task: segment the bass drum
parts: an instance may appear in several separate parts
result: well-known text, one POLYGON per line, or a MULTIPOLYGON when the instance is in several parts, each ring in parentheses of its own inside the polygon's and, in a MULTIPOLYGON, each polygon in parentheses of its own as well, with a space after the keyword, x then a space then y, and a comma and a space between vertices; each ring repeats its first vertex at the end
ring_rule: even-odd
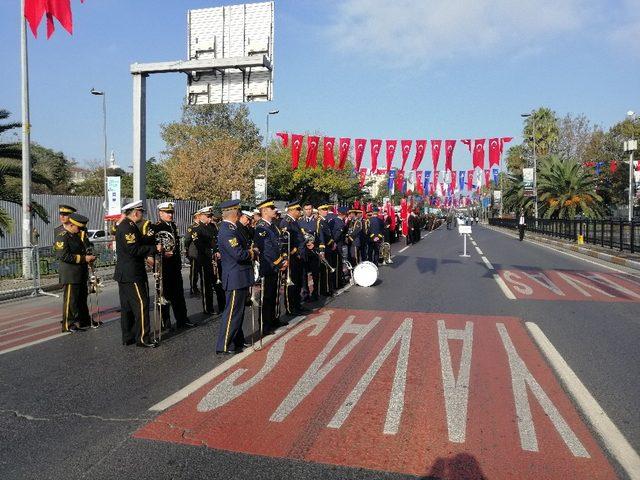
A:
POLYGON ((353 277, 356 284, 363 287, 369 287, 373 285, 376 281, 378 276, 378 267, 373 263, 369 261, 365 261, 358 264, 353 271, 353 277))

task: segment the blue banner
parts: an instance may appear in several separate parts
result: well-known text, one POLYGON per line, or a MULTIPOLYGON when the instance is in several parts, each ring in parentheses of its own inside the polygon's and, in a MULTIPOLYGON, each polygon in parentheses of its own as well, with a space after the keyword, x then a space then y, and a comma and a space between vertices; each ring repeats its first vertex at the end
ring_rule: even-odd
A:
POLYGON ((388 187, 389 193, 391 196, 394 195, 395 191, 395 187, 396 169, 392 168, 389 172, 388 187))
POLYGON ((423 174, 424 175, 423 180, 423 187, 425 194, 428 194, 429 190, 429 184, 431 180, 431 174, 432 172, 428 170, 425 170, 423 174))
POLYGON ((464 191, 466 182, 466 171, 462 170, 458 172, 459 179, 458 186, 459 184, 459 189, 460 191, 464 191))

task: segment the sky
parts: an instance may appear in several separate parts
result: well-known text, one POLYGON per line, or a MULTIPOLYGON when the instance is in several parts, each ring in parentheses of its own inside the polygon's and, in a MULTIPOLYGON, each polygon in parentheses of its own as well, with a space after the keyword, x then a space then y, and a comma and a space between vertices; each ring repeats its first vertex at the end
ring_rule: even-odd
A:
MULTIPOLYGON (((623 119, 628 109, 640 112, 640 0, 315 0, 275 0, 274 99, 269 103, 249 103, 252 118, 265 134, 266 111, 279 108, 280 113, 271 119, 271 136, 275 131, 314 132, 335 136, 393 139, 452 139, 514 136, 518 142, 522 126, 520 114, 545 105, 560 114, 584 114, 594 123, 606 128, 623 119)), ((107 91, 108 150, 115 150, 117 163, 126 168, 131 165, 132 123, 132 83, 129 68, 130 63, 186 59, 186 10, 240 3, 214 0, 72 0, 75 33, 71 36, 58 25, 52 39, 46 40, 44 21, 37 39, 29 35, 32 140, 64 153, 83 166, 102 158, 102 106, 100 98, 90 95, 91 88, 107 91)), ((0 0, 0 108, 9 109, 17 122, 20 118, 20 0, 0 0)), ((147 82, 147 156, 162 156, 161 124, 178 120, 186 91, 186 78, 183 74, 152 75, 147 82)), ((458 142, 453 168, 471 168, 469 152, 458 142)), ((19 139, 11 133, 2 140, 19 139)), ((362 166, 369 166, 367 154, 362 166)))

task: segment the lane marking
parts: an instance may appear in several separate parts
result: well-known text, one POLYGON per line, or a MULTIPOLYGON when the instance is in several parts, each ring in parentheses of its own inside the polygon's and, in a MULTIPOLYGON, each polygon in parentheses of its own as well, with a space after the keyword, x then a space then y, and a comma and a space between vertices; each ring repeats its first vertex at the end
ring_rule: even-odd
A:
POLYGON ((397 252, 400 253, 401 253, 408 249, 411 245, 408 245, 404 247, 397 252))
POLYGON ((510 290, 502 278, 496 273, 494 273, 493 276, 494 280, 495 280, 499 287, 508 299, 512 300, 516 300, 516 298, 512 291, 510 290))
POLYGON ((631 478, 640 478, 640 457, 577 376, 555 348, 536 323, 526 321, 526 326, 534 340, 566 389, 571 395, 579 408, 602 440, 607 449, 629 476, 631 478))
POLYGON ((480 255, 484 255, 482 251, 479 247, 476 246, 475 248, 478 254, 480 255))
POLYGON ((55 335, 23 344, 12 347, 5 350, 0 351, 0 355, 12 352, 38 344, 64 336, 71 334, 68 332, 62 332, 55 335))
POLYGON ((482 256, 481 258, 489 270, 495 270, 493 266, 489 260, 488 260, 486 256, 482 256))

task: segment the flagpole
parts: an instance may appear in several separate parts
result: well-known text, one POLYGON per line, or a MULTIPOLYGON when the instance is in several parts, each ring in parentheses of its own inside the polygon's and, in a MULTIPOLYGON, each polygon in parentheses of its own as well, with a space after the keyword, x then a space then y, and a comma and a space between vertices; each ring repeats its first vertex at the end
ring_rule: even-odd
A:
MULTIPOLYGON (((30 150, 30 125, 29 102, 28 62, 27 39, 27 28, 26 21, 24 17, 25 7, 25 0, 21 0, 21 9, 20 13, 21 29, 21 83, 22 105, 22 243, 23 247, 29 247, 31 244, 31 214, 30 210, 31 198, 31 173, 30 150)), ((25 254, 23 257, 23 276, 30 276, 30 256, 25 254)))

